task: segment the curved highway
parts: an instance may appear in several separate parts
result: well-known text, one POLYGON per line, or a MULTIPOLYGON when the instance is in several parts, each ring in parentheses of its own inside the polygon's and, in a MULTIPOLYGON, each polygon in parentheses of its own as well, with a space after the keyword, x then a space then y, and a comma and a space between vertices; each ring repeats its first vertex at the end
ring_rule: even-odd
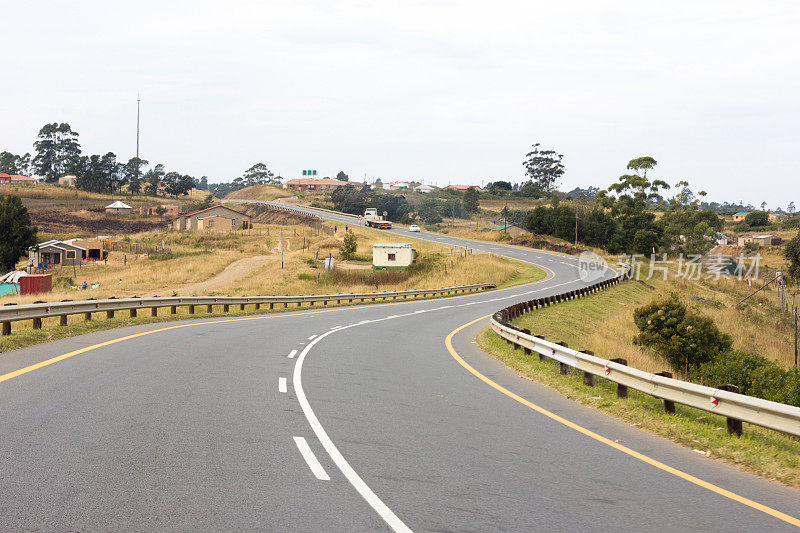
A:
POLYGON ((545 280, 529 285, 453 298, 156 324, 106 331, 42 344, 0 355, 0 514, 4 530, 123 530, 460 531, 664 531, 789 530, 800 523, 799 492, 745 473, 623 424, 515 374, 477 348, 473 340, 491 313, 508 304, 581 286, 574 259, 556 254, 423 233, 413 237, 489 251, 538 264, 549 273, 545 280))

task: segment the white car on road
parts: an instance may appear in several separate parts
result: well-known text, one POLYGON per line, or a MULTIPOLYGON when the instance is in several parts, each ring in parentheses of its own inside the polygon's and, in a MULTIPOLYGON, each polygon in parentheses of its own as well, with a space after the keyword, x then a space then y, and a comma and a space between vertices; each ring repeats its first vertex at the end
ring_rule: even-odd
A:
POLYGON ((415 224, 409 226, 409 231, 412 232, 420 232, 421 230, 419 226, 415 224))

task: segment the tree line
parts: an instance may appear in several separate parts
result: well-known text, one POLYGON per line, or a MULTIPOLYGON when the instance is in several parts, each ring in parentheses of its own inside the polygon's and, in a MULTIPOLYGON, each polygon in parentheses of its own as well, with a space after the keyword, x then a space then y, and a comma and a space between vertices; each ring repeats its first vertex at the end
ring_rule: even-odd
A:
POLYGON ((276 176, 262 163, 256 163, 230 184, 209 185, 207 176, 198 178, 175 171, 167 171, 164 165, 160 163, 151 166, 147 160, 135 156, 122 162, 114 152, 89 155, 83 154, 79 140, 79 134, 67 123, 47 123, 41 128, 33 145, 33 153, 17 154, 7 151, 0 152, 0 172, 9 174, 32 175, 40 177, 47 183, 55 183, 64 175, 76 175, 76 188, 92 192, 113 193, 125 190, 131 195, 143 194, 157 196, 161 192, 175 197, 188 194, 191 189, 208 190, 218 196, 255 184, 280 184, 281 176, 276 176))

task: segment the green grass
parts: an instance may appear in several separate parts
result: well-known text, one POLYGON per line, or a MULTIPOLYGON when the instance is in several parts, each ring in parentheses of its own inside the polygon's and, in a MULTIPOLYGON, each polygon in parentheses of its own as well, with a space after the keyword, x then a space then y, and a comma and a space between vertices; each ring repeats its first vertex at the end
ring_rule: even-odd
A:
POLYGON ((546 272, 543 270, 533 265, 526 263, 521 263, 522 270, 517 275, 500 284, 497 288, 503 288, 536 282, 546 278, 546 272))
MULTIPOLYGON (((601 411, 638 428, 669 439, 710 457, 734 463, 759 476, 779 481, 795 488, 800 488, 800 440, 767 429, 745 424, 743 437, 739 438, 727 434, 725 418, 676 404, 676 413, 672 415, 664 413, 662 401, 634 390, 629 390, 629 399, 616 398, 616 384, 597 377, 594 388, 584 385, 580 374, 574 371, 567 375, 560 375, 558 364, 552 360, 541 362, 536 354, 526 356, 522 350, 516 350, 488 328, 477 335, 478 346, 521 375, 544 384, 576 402, 601 411)), ((540 327, 536 332, 551 333, 547 328, 540 327)), ((567 308, 566 303, 555 306, 567 308)))

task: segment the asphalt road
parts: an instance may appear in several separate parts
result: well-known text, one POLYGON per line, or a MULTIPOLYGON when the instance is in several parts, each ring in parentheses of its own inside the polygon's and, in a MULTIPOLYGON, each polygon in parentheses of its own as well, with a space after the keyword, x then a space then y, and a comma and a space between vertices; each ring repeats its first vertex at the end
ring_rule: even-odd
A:
POLYGON ((0 529, 5 530, 157 530, 428 531, 672 531, 789 530, 794 526, 768 513, 773 509, 800 518, 800 493, 758 478, 616 421, 515 374, 475 347, 474 335, 488 323, 483 319, 453 335, 453 349, 483 376, 543 408, 691 476, 734 493, 730 498, 618 451, 503 395, 460 365, 445 346, 445 338, 457 328, 510 303, 580 286, 574 260, 555 254, 423 234, 413 236, 490 251, 539 264, 550 272, 547 279, 535 284, 455 298, 137 326, 64 339, 0 355, 0 375, 79 349, 138 333, 148 334, 96 348, 0 382, 0 529), (744 497, 768 507, 766 512, 741 503, 744 497))

